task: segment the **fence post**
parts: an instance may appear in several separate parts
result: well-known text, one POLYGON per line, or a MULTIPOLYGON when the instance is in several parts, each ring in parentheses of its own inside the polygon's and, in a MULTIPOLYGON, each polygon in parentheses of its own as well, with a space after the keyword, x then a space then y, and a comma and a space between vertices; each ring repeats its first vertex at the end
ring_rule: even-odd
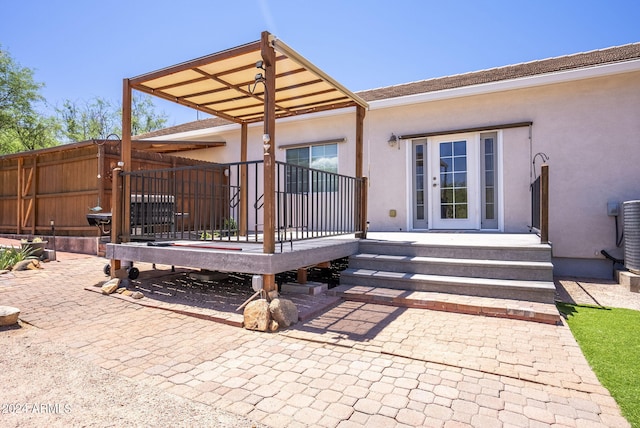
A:
POLYGON ((18 159, 17 172, 17 185, 16 206, 17 210, 16 215, 16 234, 21 234, 23 203, 22 193, 23 177, 24 159, 21 155, 18 159))
POLYGON ((546 164, 541 165, 540 199, 540 227, 541 243, 546 244, 549 242, 549 166, 546 164))

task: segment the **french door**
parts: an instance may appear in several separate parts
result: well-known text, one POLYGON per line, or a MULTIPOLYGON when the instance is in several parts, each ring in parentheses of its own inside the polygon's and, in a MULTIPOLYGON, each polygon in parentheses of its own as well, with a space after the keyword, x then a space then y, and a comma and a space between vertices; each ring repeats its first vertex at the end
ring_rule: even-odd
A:
POLYGON ((477 175, 478 153, 478 143, 470 136, 458 136, 454 138, 435 139, 431 144, 431 173, 432 229, 479 229, 480 225, 478 213, 478 184, 477 175))
POLYGON ((493 229, 498 228, 496 204, 497 192, 495 192, 497 164, 495 156, 496 152, 496 134, 479 134, 449 135, 414 141, 412 145, 412 195, 413 229, 456 230, 493 229))

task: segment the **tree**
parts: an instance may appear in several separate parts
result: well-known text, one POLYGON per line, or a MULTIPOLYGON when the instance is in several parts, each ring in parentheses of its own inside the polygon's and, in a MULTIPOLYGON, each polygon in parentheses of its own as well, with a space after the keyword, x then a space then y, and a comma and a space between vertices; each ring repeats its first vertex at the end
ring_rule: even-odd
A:
MULTIPOLYGON (((111 134, 122 135, 121 120, 122 107, 102 98, 96 97, 82 105, 69 100, 65 100, 62 107, 56 109, 61 123, 60 138, 67 141, 81 141, 93 139, 104 139, 111 134)), ((166 125, 167 119, 166 114, 157 112, 150 96, 134 94, 132 98, 132 135, 137 135, 159 129, 166 125)))
POLYGON ((167 122, 167 116, 163 113, 155 113, 155 107, 151 98, 149 95, 141 95, 134 93, 132 97, 132 110, 131 131, 132 135, 139 135, 163 128, 167 122))
POLYGON ((62 107, 56 109, 61 126, 60 131, 60 138, 69 142, 75 142, 93 139, 104 139, 109 135, 118 131, 118 116, 116 111, 110 101, 97 97, 81 105, 71 100, 65 100, 62 107))
POLYGON ((45 101, 39 91, 44 85, 33 80, 33 71, 16 63, 12 57, 0 45, 0 154, 16 152, 46 147, 57 144, 54 138, 55 121, 38 113, 37 106, 45 101))

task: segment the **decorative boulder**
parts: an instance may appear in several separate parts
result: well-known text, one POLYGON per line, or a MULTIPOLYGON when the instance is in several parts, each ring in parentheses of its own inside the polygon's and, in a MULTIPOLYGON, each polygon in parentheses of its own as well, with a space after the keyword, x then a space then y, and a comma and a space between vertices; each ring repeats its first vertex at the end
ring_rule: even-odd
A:
POLYGON ((276 298, 269 303, 269 311, 273 319, 277 321, 279 325, 285 328, 296 323, 298 320, 298 311, 296 305, 291 301, 286 299, 276 298))
POLYGON ((18 322, 18 318, 20 313, 20 309, 14 307, 6 306, 0 306, 0 326, 8 326, 16 324, 18 322))
POLYGON ((115 292, 119 287, 120 283, 120 279, 116 278, 114 278, 104 283, 101 288, 103 294, 111 294, 115 292))
POLYGON ((244 328, 249 330, 266 331, 269 329, 271 318, 269 310, 269 303, 263 299, 253 301, 246 305, 244 312, 244 328))
POLYGON ((15 264, 12 268, 12 270, 17 271, 30 270, 34 270, 39 269, 40 262, 36 259, 26 259, 15 263, 15 264))

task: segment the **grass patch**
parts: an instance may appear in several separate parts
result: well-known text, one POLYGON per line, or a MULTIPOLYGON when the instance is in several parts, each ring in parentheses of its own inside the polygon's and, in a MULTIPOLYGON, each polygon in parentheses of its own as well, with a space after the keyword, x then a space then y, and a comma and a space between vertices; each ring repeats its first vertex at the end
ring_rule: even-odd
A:
POLYGON ((632 426, 640 428, 640 312, 628 309, 614 308, 605 308, 557 303, 559 311, 567 317, 568 324, 582 351, 603 386, 607 388, 620 407, 624 416, 632 426))

